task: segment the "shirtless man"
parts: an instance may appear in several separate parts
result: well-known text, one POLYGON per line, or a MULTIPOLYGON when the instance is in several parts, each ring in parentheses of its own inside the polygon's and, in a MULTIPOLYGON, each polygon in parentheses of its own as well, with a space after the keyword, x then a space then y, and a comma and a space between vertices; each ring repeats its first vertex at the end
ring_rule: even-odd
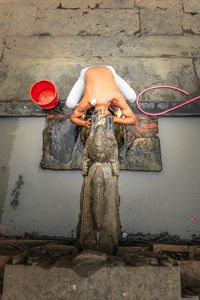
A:
POLYGON ((129 124, 136 125, 137 121, 136 116, 130 108, 125 99, 121 93, 114 79, 113 73, 109 68, 105 67, 92 67, 87 69, 84 76, 85 83, 85 87, 83 96, 80 102, 77 107, 71 115, 70 119, 73 123, 90 128, 90 119, 86 120, 83 120, 82 117, 87 110, 93 106, 95 106, 95 111, 99 114, 105 114, 103 115, 111 114, 109 110, 109 105, 114 111, 120 109, 122 113, 122 116, 113 116, 113 121, 120 124, 129 124))

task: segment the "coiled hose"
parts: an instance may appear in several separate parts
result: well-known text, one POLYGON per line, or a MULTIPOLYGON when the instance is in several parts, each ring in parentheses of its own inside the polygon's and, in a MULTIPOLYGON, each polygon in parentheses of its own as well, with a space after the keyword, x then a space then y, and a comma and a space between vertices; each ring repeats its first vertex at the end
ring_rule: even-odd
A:
POLYGON ((176 90, 186 95, 190 94, 189 93, 179 88, 172 86, 155 86, 148 88, 142 91, 137 97, 136 101, 136 105, 139 111, 140 111, 144 114, 148 115, 149 116, 159 116, 165 114, 178 108, 188 104, 199 99, 200 99, 200 96, 197 97, 184 102, 167 110, 157 113, 149 113, 140 108, 139 104, 139 100, 142 95, 147 92, 154 89, 163 88, 167 88, 171 89, 176 90))

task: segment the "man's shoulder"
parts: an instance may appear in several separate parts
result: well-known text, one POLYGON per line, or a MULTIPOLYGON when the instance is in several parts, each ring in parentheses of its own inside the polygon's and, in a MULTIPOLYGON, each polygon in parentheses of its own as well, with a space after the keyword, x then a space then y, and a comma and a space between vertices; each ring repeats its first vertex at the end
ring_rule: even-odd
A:
POLYGON ((85 95, 80 102, 77 108, 80 110, 86 110, 90 108, 91 106, 90 102, 88 98, 89 97, 85 97, 85 95))

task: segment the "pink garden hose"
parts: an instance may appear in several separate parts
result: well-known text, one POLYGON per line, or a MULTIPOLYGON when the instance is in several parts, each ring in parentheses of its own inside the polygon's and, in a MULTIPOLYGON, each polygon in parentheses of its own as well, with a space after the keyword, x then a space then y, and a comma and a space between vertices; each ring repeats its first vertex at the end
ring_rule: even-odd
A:
POLYGON ((149 116, 159 116, 167 113, 176 109, 180 107, 188 104, 196 100, 200 99, 200 96, 197 97, 190 100, 184 102, 178 105, 167 110, 163 111, 159 113, 149 113, 141 109, 139 105, 139 98, 145 93, 151 90, 159 88, 168 88, 179 91, 180 92, 186 95, 190 94, 189 93, 183 90, 173 86, 154 86, 149 88, 148 88, 142 91, 137 97, 136 101, 136 105, 138 109, 139 110, 144 114, 148 115, 149 116))

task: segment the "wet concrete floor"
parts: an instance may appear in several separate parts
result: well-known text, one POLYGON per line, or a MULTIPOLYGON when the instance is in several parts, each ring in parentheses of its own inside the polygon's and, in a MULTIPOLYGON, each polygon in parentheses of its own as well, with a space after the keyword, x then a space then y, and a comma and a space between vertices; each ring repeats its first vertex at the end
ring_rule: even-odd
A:
MULTIPOLYGON (((1 138, 0 163, 1 170, 0 175, 1 188, 0 195, 0 204, 3 209, 1 230, 10 235, 29 233, 37 235, 43 235, 61 237, 74 237, 79 213, 79 198, 82 181, 81 171, 64 171, 42 170, 39 166, 42 154, 42 133, 45 122, 44 118, 6 118, 0 120, 0 134, 1 138)), ((200 153, 199 118, 159 118, 159 135, 161 142, 161 148, 163 168, 162 172, 145 172, 121 171, 119 181, 119 189, 121 197, 120 213, 122 225, 122 231, 130 233, 140 232, 154 234, 165 232, 174 235, 178 235, 183 239, 191 239, 192 235, 200 236, 200 204, 199 200, 200 192, 199 180, 200 174, 200 153)))

